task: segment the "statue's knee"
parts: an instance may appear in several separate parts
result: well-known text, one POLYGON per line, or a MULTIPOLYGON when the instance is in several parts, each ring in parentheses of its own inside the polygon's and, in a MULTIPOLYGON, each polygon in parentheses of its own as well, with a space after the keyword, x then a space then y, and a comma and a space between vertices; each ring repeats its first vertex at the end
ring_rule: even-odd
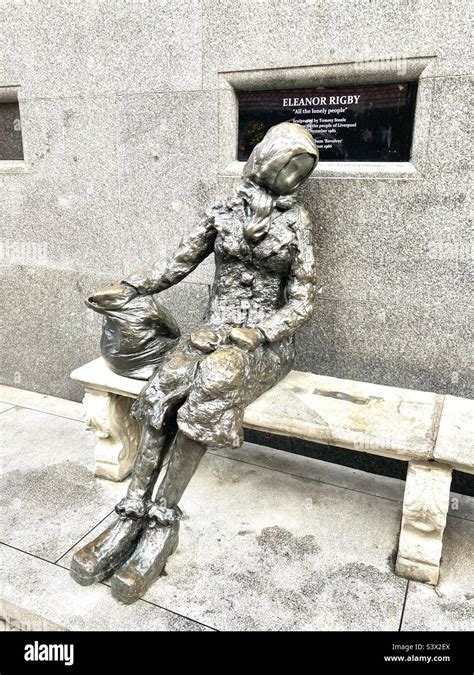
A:
POLYGON ((163 362, 157 372, 156 377, 162 390, 168 392, 179 386, 186 380, 190 367, 191 367, 188 359, 180 352, 175 352, 171 357, 163 362))
POLYGON ((199 376, 199 385, 208 393, 218 393, 231 390, 241 385, 245 362, 244 357, 241 351, 236 349, 225 349, 217 350, 207 357, 202 361, 199 376))

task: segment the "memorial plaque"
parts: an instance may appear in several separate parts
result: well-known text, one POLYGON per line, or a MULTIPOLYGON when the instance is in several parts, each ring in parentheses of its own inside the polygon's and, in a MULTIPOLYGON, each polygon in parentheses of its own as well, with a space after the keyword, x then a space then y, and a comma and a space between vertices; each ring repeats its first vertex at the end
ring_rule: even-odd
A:
POLYGON ((417 86, 417 82, 391 83, 293 89, 238 92, 239 110, 238 160, 246 161, 255 145, 261 140, 270 127, 284 121, 295 122, 306 126, 313 136, 319 149, 321 161, 361 161, 392 162, 409 161, 411 148, 417 86))

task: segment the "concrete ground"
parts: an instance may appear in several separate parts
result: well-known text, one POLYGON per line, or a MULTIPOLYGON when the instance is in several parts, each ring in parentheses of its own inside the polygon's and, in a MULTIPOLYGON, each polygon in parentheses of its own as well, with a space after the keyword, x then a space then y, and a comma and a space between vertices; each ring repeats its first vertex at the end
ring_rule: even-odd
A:
POLYGON ((67 572, 73 550, 99 532, 113 517, 113 506, 124 493, 126 483, 117 484, 93 477, 93 434, 85 432, 80 404, 7 387, 0 387, 0 432, 2 440, 2 615, 7 629, 136 630, 471 630, 474 626, 474 586, 473 582, 474 498, 453 494, 444 541, 440 583, 437 588, 399 578, 393 573, 404 488, 403 482, 246 443, 239 451, 208 452, 181 503, 184 512, 179 549, 167 564, 166 572, 144 597, 132 606, 121 606, 111 596, 106 583, 84 588, 75 584, 67 572))

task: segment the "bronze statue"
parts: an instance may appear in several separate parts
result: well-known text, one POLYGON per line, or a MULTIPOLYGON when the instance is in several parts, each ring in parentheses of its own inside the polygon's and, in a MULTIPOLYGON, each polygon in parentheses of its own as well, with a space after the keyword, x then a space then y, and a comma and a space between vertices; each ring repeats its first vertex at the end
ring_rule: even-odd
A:
MULTIPOLYGON (((90 303, 118 309, 177 284, 213 252, 216 268, 208 310, 202 325, 180 337, 161 356, 155 371, 133 406, 132 415, 144 425, 127 495, 115 508, 119 518, 93 541, 75 553, 70 573, 77 582, 86 585, 113 575, 111 582, 113 596, 125 603, 136 601, 158 577, 177 546, 180 514, 178 504, 207 447, 239 447, 243 441, 242 424, 245 407, 287 374, 295 361, 294 334, 314 312, 316 272, 311 224, 304 208, 295 202, 298 189, 314 170, 318 160, 318 150, 310 133, 302 125, 283 123, 271 128, 253 151, 245 166, 240 186, 231 196, 213 205, 193 232, 184 239, 163 270, 155 268, 141 270, 90 299, 90 303), (171 457, 164 476, 153 498, 156 481, 168 449, 171 457)), ((167 321, 168 338, 176 339, 172 323, 167 321)))

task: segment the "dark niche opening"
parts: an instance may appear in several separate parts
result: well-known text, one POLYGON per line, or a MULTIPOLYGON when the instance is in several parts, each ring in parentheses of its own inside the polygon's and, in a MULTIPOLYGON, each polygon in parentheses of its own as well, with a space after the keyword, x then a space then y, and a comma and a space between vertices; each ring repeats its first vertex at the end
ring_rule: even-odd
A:
POLYGON ((281 122, 290 121, 300 123, 309 129, 317 143, 322 161, 351 161, 404 162, 410 159, 417 87, 417 82, 350 85, 309 88, 237 92, 239 108, 238 156, 239 161, 246 161, 255 145, 261 140, 270 127, 281 122))
POLYGON ((19 106, 17 101, 0 101, 0 161, 5 160, 24 160, 23 149, 20 114, 19 106))

